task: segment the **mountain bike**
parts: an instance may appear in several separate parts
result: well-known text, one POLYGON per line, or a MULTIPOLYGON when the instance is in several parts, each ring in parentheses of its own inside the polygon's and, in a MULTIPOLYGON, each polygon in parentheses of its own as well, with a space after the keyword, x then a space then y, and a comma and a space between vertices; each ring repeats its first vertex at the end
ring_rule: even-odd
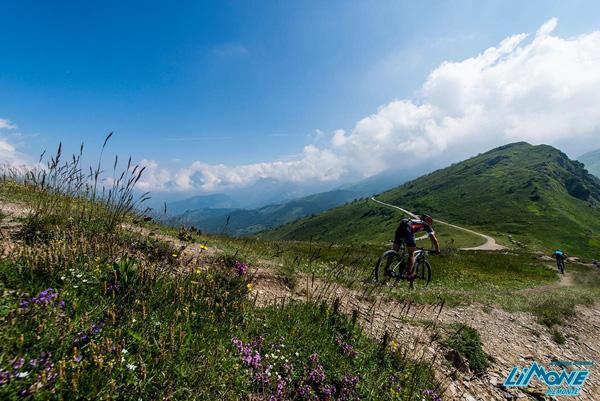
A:
MULTIPOLYGON (((386 281, 393 280, 397 283, 401 280, 405 280, 410 281, 407 277, 407 252, 403 246, 398 253, 392 249, 385 252, 379 257, 374 270, 374 282, 379 283, 385 283, 386 281)), ((414 276, 412 280, 413 287, 422 288, 427 287, 431 280, 432 274, 431 266, 427 260, 427 256, 430 251, 423 248, 418 248, 415 252, 415 263, 413 267, 413 272, 414 276)))
POLYGON ((560 258, 557 258, 557 267, 560 273, 563 274, 564 274, 565 270, 565 263, 564 259, 560 258))

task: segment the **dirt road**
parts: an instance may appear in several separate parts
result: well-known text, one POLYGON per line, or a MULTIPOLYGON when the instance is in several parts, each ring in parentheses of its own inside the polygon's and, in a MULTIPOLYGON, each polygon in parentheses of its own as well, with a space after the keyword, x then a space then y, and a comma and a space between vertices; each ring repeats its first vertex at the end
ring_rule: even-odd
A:
MULTIPOLYGON (((464 231, 483 238, 487 241, 483 244, 475 247, 460 248, 463 250, 478 250, 495 251, 499 251, 508 249, 508 248, 495 242, 495 239, 490 236, 462 227, 449 223, 436 219, 435 220, 436 223, 441 224, 460 230, 464 231)), ((398 206, 389 204, 378 200, 371 196, 371 200, 377 203, 388 207, 397 209, 414 218, 418 218, 418 216, 411 212, 398 206)))

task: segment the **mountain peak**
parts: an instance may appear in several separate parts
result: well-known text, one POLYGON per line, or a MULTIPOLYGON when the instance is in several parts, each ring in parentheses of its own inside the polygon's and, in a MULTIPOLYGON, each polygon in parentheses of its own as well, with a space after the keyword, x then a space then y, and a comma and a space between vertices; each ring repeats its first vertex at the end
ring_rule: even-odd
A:
MULTIPOLYGON (((542 247, 560 247, 566 241, 568 246, 582 255, 600 251, 600 181, 589 174, 581 163, 572 160, 560 150, 548 145, 534 145, 524 142, 518 142, 505 145, 421 177, 379 195, 378 199, 389 204, 401 206, 414 212, 425 213, 455 223, 475 227, 490 233, 498 232, 520 237, 520 241, 542 247)), ((370 214, 360 210, 358 206, 348 205, 328 212, 313 219, 302 220, 293 227, 287 227, 286 231, 301 239, 305 232, 319 232, 318 228, 311 225, 326 224, 330 219, 338 220, 329 226, 341 225, 334 233, 346 232, 354 238, 360 238, 353 228, 361 225, 355 219, 370 218, 370 214)), ((339 240, 322 234, 321 240, 339 240)))

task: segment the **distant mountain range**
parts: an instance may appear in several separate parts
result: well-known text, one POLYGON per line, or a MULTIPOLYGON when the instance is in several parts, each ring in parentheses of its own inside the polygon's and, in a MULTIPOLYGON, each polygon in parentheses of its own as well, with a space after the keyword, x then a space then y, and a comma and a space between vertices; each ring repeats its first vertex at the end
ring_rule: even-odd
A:
MULTIPOLYGON (((596 258, 600 256, 600 179, 586 172, 582 163, 571 160, 563 153, 553 147, 544 145, 534 146, 521 142, 500 147, 411 181, 377 196, 380 200, 462 225, 474 227, 494 235, 510 235, 531 247, 548 251, 554 248, 562 248, 571 253, 596 258)), ((398 216, 367 201, 363 200, 329 210, 321 214, 289 223, 261 235, 265 238, 291 240, 344 241, 370 241, 392 236, 389 232, 397 225, 398 216)))
MULTIPOLYGON (((336 206, 388 189, 417 176, 419 172, 415 171, 386 171, 382 173, 352 184, 348 184, 333 190, 317 193, 256 208, 249 209, 241 208, 236 200, 241 196, 218 194, 193 197, 185 200, 169 203, 167 208, 168 212, 167 223, 174 226, 184 225, 189 226, 194 226, 206 232, 217 233, 225 233, 235 236, 252 235, 310 215, 319 213, 336 206)), ((286 186, 288 190, 279 192, 278 197, 293 193, 292 185, 286 186)))
POLYGON ((600 149, 587 153, 579 157, 578 160, 584 164, 586 169, 592 174, 600 178, 600 149))

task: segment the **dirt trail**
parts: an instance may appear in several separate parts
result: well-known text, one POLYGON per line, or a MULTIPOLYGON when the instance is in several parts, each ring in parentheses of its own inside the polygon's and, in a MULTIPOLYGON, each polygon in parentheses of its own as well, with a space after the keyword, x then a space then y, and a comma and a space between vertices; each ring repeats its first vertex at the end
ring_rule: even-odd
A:
MULTIPOLYGON (((257 306, 280 305, 292 301, 325 300, 332 302, 338 298, 341 311, 348 314, 357 313, 359 322, 373 338, 381 339, 386 331, 413 359, 433 362, 437 379, 444 384, 446 400, 482 401, 493 400, 551 400, 543 394, 545 389, 538 384, 523 390, 503 388, 502 384, 513 366, 529 366, 533 360, 546 365, 555 360, 581 360, 600 361, 600 303, 590 308, 578 307, 576 316, 568 320, 560 330, 567 340, 564 345, 558 345, 547 328, 539 324, 533 315, 521 312, 512 313, 499 309, 476 304, 457 308, 445 308, 438 305, 422 305, 391 300, 374 287, 361 291, 303 274, 299 275, 298 283, 294 289, 288 288, 277 271, 280 266, 276 261, 258 260, 253 273, 254 288, 251 297, 257 306), (441 330, 446 330, 450 323, 465 323, 479 331, 485 352, 493 359, 486 375, 476 376, 464 365, 464 361, 448 361, 447 356, 452 354, 437 341, 432 341, 432 336, 441 330)), ((191 244, 145 228, 128 226, 134 231, 167 241, 182 249, 182 255, 196 252, 200 244, 191 244)), ((600 400, 600 374, 593 370, 578 400, 600 400)), ((525 290, 533 293, 573 285, 572 276, 567 273, 558 283, 525 290)), ((210 254, 220 253, 218 249, 210 247, 210 254)))
MULTIPOLYGON (((462 227, 449 223, 436 219, 435 218, 435 223, 441 224, 457 229, 464 231, 483 238, 487 241, 483 244, 475 247, 460 248, 463 250, 477 250, 496 251, 507 250, 508 248, 502 245, 496 243, 494 238, 485 234, 481 233, 462 227)), ((378 200, 373 197, 369 198, 375 202, 381 205, 397 209, 414 218, 418 218, 418 216, 413 213, 398 206, 392 205, 378 200)), ((417 239, 422 239, 427 237, 421 237, 417 239)))
MULTIPOLYGON (((437 377, 444 385, 446 392, 444 400, 551 400, 544 394, 545 388, 536 383, 524 390, 503 388, 502 384, 513 366, 528 366, 534 361, 547 365, 554 360, 572 361, 577 360, 598 361, 600 357, 600 304, 590 308, 578 307, 574 318, 569 319, 560 330, 567 340, 564 345, 558 345, 546 327, 540 325, 532 314, 520 312, 510 312, 477 304, 454 308, 444 308, 439 305, 423 305, 394 301, 381 296, 350 289, 303 275, 294 291, 287 288, 271 267, 267 265, 259 268, 255 277, 254 299, 259 306, 280 304, 294 300, 303 301, 314 299, 340 300, 340 309, 349 315, 358 312, 359 320, 372 337, 380 339, 386 331, 406 350, 411 358, 433 362, 437 377), (485 352, 493 359, 486 375, 477 377, 464 366, 450 364, 447 358, 453 355, 438 342, 431 339, 437 331, 446 330, 450 323, 465 323, 479 331, 485 352)), ((600 375, 593 369, 579 399, 586 400, 600 400, 600 375)), ((566 277, 558 286, 572 285, 566 277)))
MULTIPOLYGON (((572 273, 566 271, 565 274, 560 274, 558 282, 553 283, 530 288, 526 288, 519 291, 520 294, 537 294, 553 290, 558 288, 571 287, 574 285, 574 281, 572 273)), ((549 269, 554 270, 557 268, 551 265, 547 265, 549 269)))
MULTIPOLYGON (((402 349, 415 359, 432 362, 436 376, 443 384, 445 391, 444 399, 469 401, 506 400, 551 400, 542 393, 546 390, 538 384, 526 389, 504 388, 502 384, 512 366, 528 366, 534 361, 547 365, 554 360, 566 360, 600 361, 600 303, 590 307, 577 307, 575 316, 567 320, 560 329, 566 340, 563 345, 558 345, 546 327, 540 325, 532 314, 520 312, 512 313, 499 309, 476 304, 453 308, 444 308, 439 305, 422 305, 391 300, 382 294, 374 287, 367 286, 365 292, 300 274, 298 285, 293 289, 289 289, 277 272, 278 264, 270 260, 259 260, 254 271, 254 288, 251 296, 258 306, 287 303, 291 300, 304 301, 312 299, 339 300, 340 310, 348 314, 356 313, 361 324, 373 338, 380 339, 386 331, 402 349), (449 352, 432 336, 452 323, 465 323, 475 328, 480 334, 485 352, 493 359, 486 375, 476 376, 459 361, 448 362, 449 352)), ((206 255, 220 253, 219 249, 211 247, 207 250, 200 244, 191 244, 150 229, 127 225, 126 229, 169 242, 181 249, 181 257, 197 254, 206 255)), ((600 400, 600 372, 592 365, 590 375, 577 400, 600 400)), ((0 199, 0 209, 6 213, 24 215, 28 211, 19 205, 3 203, 0 199)), ((567 273, 553 288, 573 285, 572 277, 567 273)), ((526 290, 534 293, 552 288, 542 286, 526 290)))

